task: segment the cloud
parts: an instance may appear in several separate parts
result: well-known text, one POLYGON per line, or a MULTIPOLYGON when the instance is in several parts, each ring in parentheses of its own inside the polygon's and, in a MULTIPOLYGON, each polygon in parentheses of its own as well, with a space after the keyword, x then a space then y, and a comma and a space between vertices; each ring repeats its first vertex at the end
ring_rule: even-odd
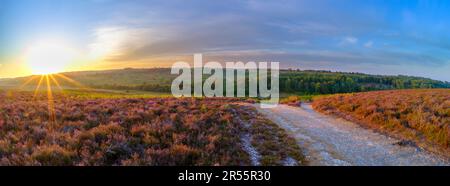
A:
POLYGON ((357 44, 358 42, 358 38, 351 36, 346 36, 348 37, 344 37, 339 44, 342 45, 350 45, 357 44))
POLYGON ((139 28, 117 27, 104 27, 98 28, 93 32, 94 41, 89 44, 89 55, 91 58, 98 59, 114 60, 114 59, 126 56, 132 51, 143 47, 153 40, 149 37, 151 36, 151 30, 146 28, 139 28))
POLYGON ((368 42, 364 43, 364 47, 369 48, 371 48, 373 45, 374 44, 373 41, 366 41, 368 42))
POLYGON ((165 56, 189 56, 195 53, 204 53, 217 60, 226 59, 272 60, 294 64, 301 62, 315 63, 314 67, 320 66, 324 67, 337 66, 354 69, 350 66, 371 66, 392 64, 402 66, 412 64, 432 68, 438 68, 444 64, 449 64, 444 60, 450 58, 448 33, 441 30, 436 34, 423 34, 423 28, 411 29, 407 26, 401 24, 402 20, 394 20, 386 21, 388 17, 397 17, 392 15, 392 11, 387 11, 383 7, 369 6, 361 2, 353 2, 351 6, 335 6, 329 1, 314 2, 310 1, 288 1, 234 1, 232 6, 219 2, 194 1, 188 4, 170 2, 150 3, 152 6, 122 6, 120 11, 115 11, 114 18, 104 22, 93 31, 94 40, 90 43, 92 53, 113 62, 134 61, 153 61, 148 59, 161 58, 165 56), (384 47, 382 43, 390 43, 384 47))

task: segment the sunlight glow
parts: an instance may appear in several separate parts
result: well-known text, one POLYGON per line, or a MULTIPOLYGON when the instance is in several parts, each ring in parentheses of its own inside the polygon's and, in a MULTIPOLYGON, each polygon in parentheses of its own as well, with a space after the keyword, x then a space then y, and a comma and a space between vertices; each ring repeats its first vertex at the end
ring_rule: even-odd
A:
POLYGON ((60 72, 66 70, 69 65, 75 61, 76 57, 76 52, 63 42, 58 42, 48 41, 46 42, 40 42, 35 44, 31 46, 27 52, 26 57, 26 61, 33 74, 41 75, 48 74, 52 74, 60 72))
POLYGON ((36 98, 37 95, 41 85, 44 78, 44 76, 43 74, 40 78, 39 82, 38 83, 34 92, 34 96, 32 97, 36 98))
POLYGON ((55 106, 53 92, 54 87, 58 88, 61 92, 63 96, 65 95, 64 90, 60 83, 58 79, 66 81, 73 85, 74 85, 82 89, 89 89, 89 87, 87 87, 76 81, 62 74, 44 74, 42 75, 32 76, 28 79, 18 88, 22 89, 26 86, 32 82, 36 80, 37 82, 34 92, 33 98, 34 100, 38 100, 40 99, 39 94, 40 96, 42 92, 46 92, 48 109, 49 123, 55 125, 57 124, 57 120, 55 112, 55 106))

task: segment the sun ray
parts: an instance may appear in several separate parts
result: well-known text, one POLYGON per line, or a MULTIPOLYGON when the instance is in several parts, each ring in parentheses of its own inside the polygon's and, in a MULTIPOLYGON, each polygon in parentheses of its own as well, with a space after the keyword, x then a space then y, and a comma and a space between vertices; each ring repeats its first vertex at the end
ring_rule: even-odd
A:
POLYGON ((22 85, 20 85, 19 89, 22 89, 32 81, 38 78, 40 76, 32 76, 26 80, 22 85))
POLYGON ((41 85, 44 78, 44 75, 41 75, 41 77, 39 81, 37 86, 36 87, 35 91, 34 92, 33 98, 36 98, 37 95, 41 85))
POLYGON ((65 93, 63 91, 63 89, 59 83, 54 76, 50 74, 51 75, 48 75, 52 81, 61 92, 61 93, 65 93))
POLYGON ((89 90, 90 90, 90 88, 68 77, 62 74, 54 74, 57 76, 69 82, 78 87, 82 89, 89 90))
POLYGON ((56 119, 54 105, 54 101, 53 97, 52 90, 49 78, 49 75, 45 75, 47 87, 47 91, 48 105, 49 119, 51 124, 56 124, 56 119))
POLYGON ((49 123, 53 125, 57 123, 55 107, 53 91, 53 86, 55 86, 60 90, 63 95, 64 91, 60 83, 57 78, 61 78, 82 89, 86 90, 90 90, 90 88, 62 74, 44 74, 46 75, 35 76, 31 77, 25 81, 25 83, 21 85, 21 88, 25 86, 35 79, 39 78, 39 80, 34 91, 33 99, 36 99, 43 84, 46 84, 47 100, 48 113, 49 119, 49 123))

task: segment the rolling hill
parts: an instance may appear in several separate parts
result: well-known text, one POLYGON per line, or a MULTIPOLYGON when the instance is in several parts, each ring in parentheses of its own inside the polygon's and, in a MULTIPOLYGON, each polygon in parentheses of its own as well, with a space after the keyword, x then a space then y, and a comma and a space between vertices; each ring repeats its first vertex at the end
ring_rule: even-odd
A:
MULTIPOLYGON (((422 88, 450 88, 450 83, 421 77, 403 76, 402 75, 396 76, 372 75, 359 73, 335 72, 327 71, 315 71, 309 70, 305 71, 297 70, 280 70, 280 89, 282 93, 311 95, 314 94, 326 94, 356 92, 360 92, 376 90, 401 89, 422 88)), ((135 90, 159 92, 170 92, 171 81, 178 75, 170 75, 170 68, 135 69, 133 68, 125 68, 127 69, 96 71, 89 71, 69 72, 61 73, 65 78, 59 76, 55 76, 61 86, 74 87, 84 86, 92 88, 118 90, 135 90)), ((35 86, 39 83, 40 76, 23 77, 7 79, 0 79, 0 86, 17 87, 24 84, 35 86)))

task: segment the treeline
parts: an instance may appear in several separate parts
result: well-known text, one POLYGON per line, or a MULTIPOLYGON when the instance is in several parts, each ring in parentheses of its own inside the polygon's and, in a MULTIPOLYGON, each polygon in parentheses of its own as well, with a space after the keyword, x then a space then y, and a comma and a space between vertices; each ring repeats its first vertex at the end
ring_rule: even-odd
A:
MULTIPOLYGON (((426 78, 407 76, 394 76, 372 75, 357 73, 350 73, 323 71, 311 71, 289 70, 282 70, 280 73, 280 91, 285 93, 312 94, 330 94, 337 93, 360 92, 377 90, 398 89, 429 88, 450 88, 450 83, 439 81, 426 78)), ((157 83, 153 82, 131 85, 121 84, 105 84, 101 85, 97 84, 92 84, 88 86, 95 88, 121 90, 136 90, 162 92, 170 92, 171 88, 171 77, 166 81, 162 81, 157 83)), ((246 89, 248 89, 248 81, 247 84, 246 89)))
POLYGON ((337 93, 360 92, 376 90, 397 89, 428 88, 450 88, 450 83, 420 77, 402 76, 392 76, 370 75, 358 73, 344 73, 338 72, 316 71, 302 71, 288 70, 282 72, 280 76, 280 88, 281 92, 309 94, 330 94, 337 93))

